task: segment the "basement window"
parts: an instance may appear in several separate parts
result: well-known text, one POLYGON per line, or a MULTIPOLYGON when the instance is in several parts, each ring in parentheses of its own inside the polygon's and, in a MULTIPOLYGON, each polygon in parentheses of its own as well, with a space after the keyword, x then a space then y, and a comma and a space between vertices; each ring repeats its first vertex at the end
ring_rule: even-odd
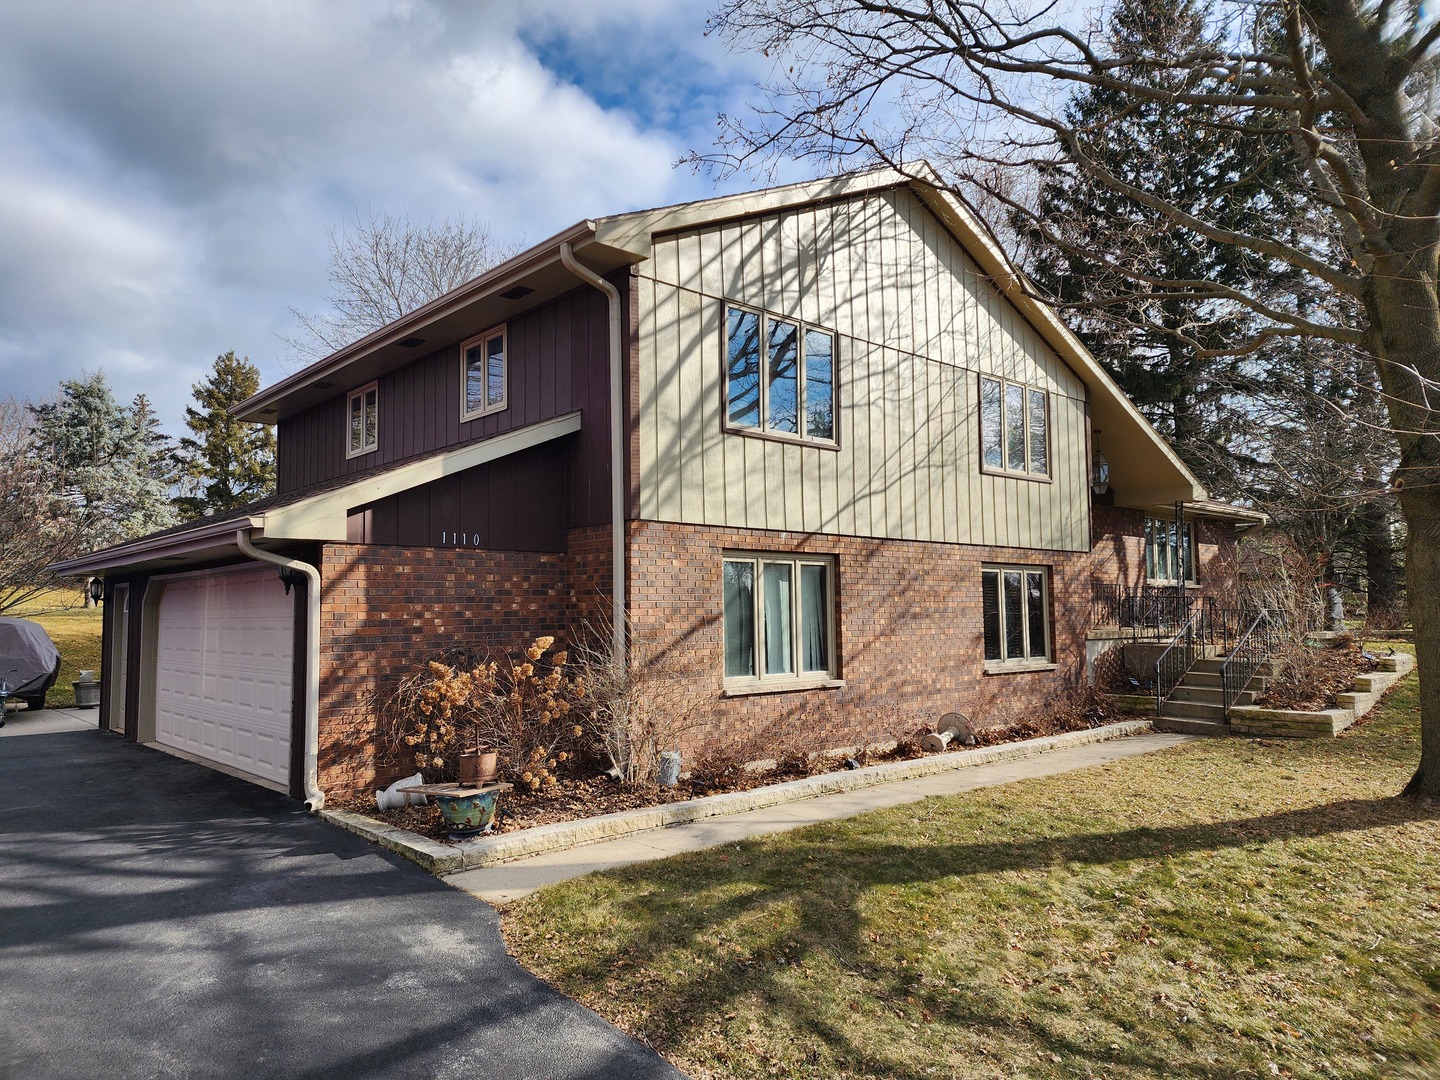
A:
POLYGON ((988 665, 1023 666, 1048 663, 1050 659, 1050 634, 1047 572, 1043 568, 1020 566, 982 567, 982 601, 984 640, 984 658, 988 665))
POLYGON ((736 554, 723 558, 724 672, 727 687, 776 683, 817 683, 832 679, 834 671, 834 561, 826 557, 736 554))

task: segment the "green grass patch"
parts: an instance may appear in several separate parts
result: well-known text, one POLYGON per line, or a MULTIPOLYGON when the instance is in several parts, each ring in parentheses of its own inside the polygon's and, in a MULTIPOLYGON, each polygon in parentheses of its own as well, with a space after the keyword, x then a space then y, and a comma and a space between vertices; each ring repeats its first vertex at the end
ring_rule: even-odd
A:
POLYGON ((6 613, 15 617, 30 619, 43 625, 61 654, 61 670, 56 682, 46 695, 47 704, 56 707, 72 707, 74 702, 73 682, 81 670, 89 669, 99 671, 102 667, 101 633, 102 609, 98 607, 83 607, 84 597, 78 590, 58 589, 6 613))
POLYGON ((1090 770, 922 803, 557 885, 508 908, 503 921, 511 949, 526 966, 658 1049, 693 1077, 1187 1077, 1191 1078, 1440 1076, 1440 810, 1396 799, 1417 758, 1417 682, 1412 675, 1367 722, 1331 742, 1210 740, 1090 770))

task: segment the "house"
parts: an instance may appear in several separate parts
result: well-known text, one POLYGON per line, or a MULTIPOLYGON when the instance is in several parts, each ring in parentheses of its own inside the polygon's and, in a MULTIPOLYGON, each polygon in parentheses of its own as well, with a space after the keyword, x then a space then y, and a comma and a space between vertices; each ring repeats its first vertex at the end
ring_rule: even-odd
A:
POLYGON ((705 698, 704 722, 687 737, 686 754, 803 730, 814 747, 863 744, 994 698, 1039 706, 1084 665, 1087 649, 1159 596, 1233 593, 1236 530, 1259 516, 1215 503, 1062 322, 1022 291, 993 240, 960 203, 934 185, 881 170, 580 222, 422 308, 262 391, 237 409, 239 417, 278 426, 278 491, 254 505, 62 564, 58 571, 105 578, 103 724, 112 730, 312 801, 376 784, 376 697, 413 665, 456 645, 516 647, 534 635, 627 613, 632 631, 686 658, 705 698))

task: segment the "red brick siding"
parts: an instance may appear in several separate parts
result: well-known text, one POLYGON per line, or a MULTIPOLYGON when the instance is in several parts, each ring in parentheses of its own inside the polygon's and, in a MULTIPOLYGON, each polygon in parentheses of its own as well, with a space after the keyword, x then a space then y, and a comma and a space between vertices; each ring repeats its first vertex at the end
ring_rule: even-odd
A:
POLYGON ((797 732, 811 749, 862 744, 917 730, 950 710, 964 711, 983 724, 986 703, 1002 693, 1012 705, 1022 703, 1038 708, 1083 661, 1090 598, 1087 554, 640 522, 630 524, 631 612, 637 635, 645 635, 652 646, 685 655, 704 676, 702 721, 680 741, 692 759, 731 743, 762 755, 797 748, 797 732), (836 606, 838 659, 844 688, 724 697, 721 559, 726 549, 833 555, 837 566, 836 606), (984 672, 980 565, 993 562, 1049 567, 1051 574, 1052 632, 1056 671, 990 674, 984 672))
MULTIPOLYGON (((1146 515, 1140 510, 1092 504, 1092 550, 1090 558, 1091 574, 1094 580, 1134 587, 1145 584, 1145 550, 1143 524, 1146 515)), ((1237 585, 1237 567, 1236 534, 1233 523, 1209 518, 1192 518, 1191 523, 1196 535, 1198 571, 1196 584, 1202 593, 1228 599, 1234 598, 1237 585)))
POLYGON ((567 557, 563 554, 341 544, 323 545, 319 765, 321 789, 332 795, 361 791, 414 770, 376 774, 377 699, 394 687, 394 680, 428 657, 455 646, 513 648, 528 635, 562 630, 571 612, 567 557))

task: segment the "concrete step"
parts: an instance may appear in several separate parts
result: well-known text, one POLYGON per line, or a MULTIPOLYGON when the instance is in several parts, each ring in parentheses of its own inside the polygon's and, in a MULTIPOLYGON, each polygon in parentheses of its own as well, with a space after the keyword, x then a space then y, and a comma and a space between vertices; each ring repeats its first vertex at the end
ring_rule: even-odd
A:
POLYGON ((1162 715, 1180 718, 1204 720, 1224 721, 1224 711, 1222 705, 1171 699, 1166 700, 1162 707, 1162 715))
MULTIPOLYGON (((1206 685, 1198 686, 1189 685, 1188 677, 1172 693, 1169 700, 1223 706, 1223 688, 1217 685, 1213 686, 1206 685)), ((1239 693, 1231 704, 1240 705, 1251 705, 1260 696, 1261 688, 1255 688, 1252 682, 1252 688, 1239 693)))
POLYGON ((1167 715, 1156 716, 1154 723, 1154 730, 1175 733, 1214 736, 1227 736, 1230 732, 1229 725, 1223 721, 1219 721, 1167 715))

